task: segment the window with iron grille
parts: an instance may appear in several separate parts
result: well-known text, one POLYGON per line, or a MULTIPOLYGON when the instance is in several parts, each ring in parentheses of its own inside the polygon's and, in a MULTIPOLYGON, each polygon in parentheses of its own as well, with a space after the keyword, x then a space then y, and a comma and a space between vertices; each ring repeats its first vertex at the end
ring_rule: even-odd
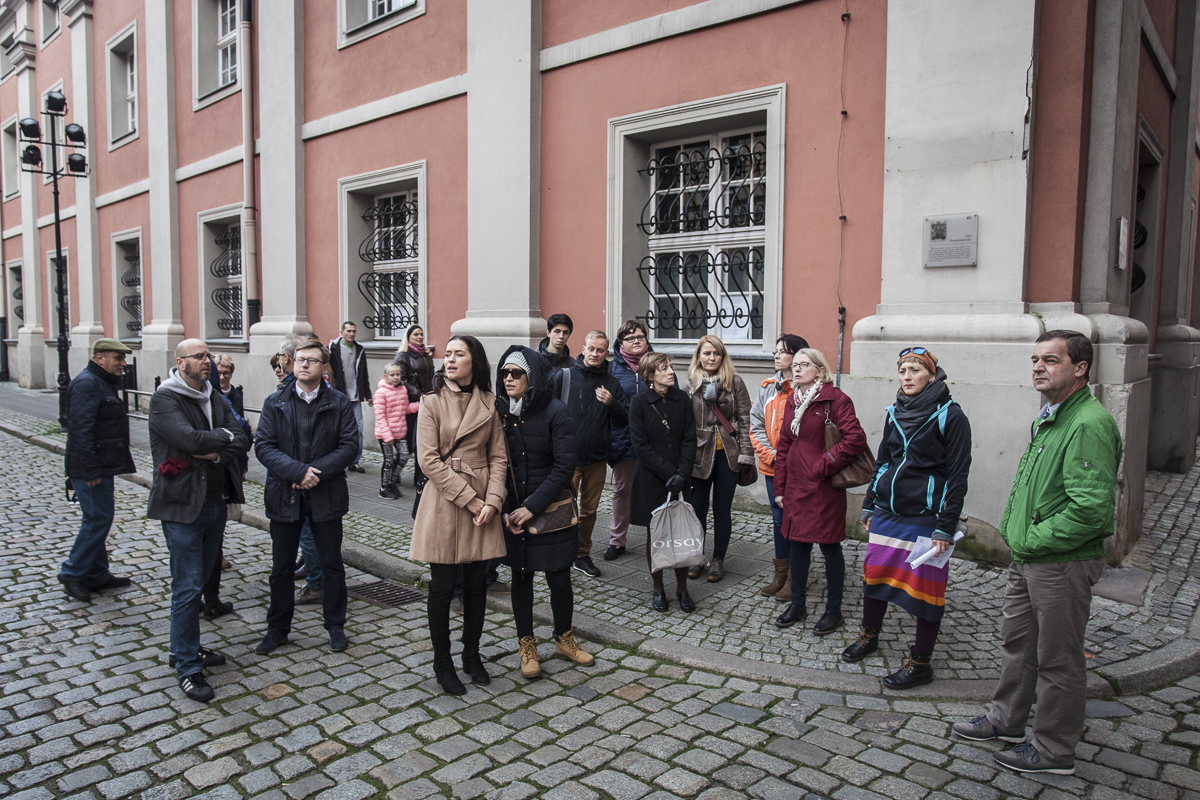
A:
POLYGON ((216 327, 230 337, 240 337, 242 333, 241 258, 240 223, 228 224, 225 231, 216 237, 215 243, 222 251, 209 263, 209 270, 212 276, 218 279, 218 284, 223 278, 227 285, 217 285, 211 292, 211 300, 217 311, 216 327))
POLYGON ((13 339, 17 330, 24 322, 23 293, 22 285, 23 279, 22 265, 20 261, 8 262, 8 336, 13 339))
POLYGON ((200 337, 209 340, 245 340, 244 324, 241 225, 241 204, 232 204, 222 207, 203 211, 198 214, 198 261, 201 266, 198 297, 200 317, 200 337))
POLYGON ((636 317, 646 323, 655 339, 691 341, 709 333, 728 341, 762 341, 764 328, 764 249, 766 237, 767 155, 765 130, 742 130, 659 144, 652 148, 652 157, 639 172, 649 180, 650 191, 636 226, 648 237, 648 253, 637 266, 637 275, 646 293, 647 307, 636 317))
POLYGON ((417 193, 415 187, 409 191, 377 196, 374 201, 362 214, 362 218, 369 226, 369 232, 359 245, 359 258, 374 268, 359 277, 359 289, 375 312, 363 319, 363 326, 374 329, 376 337, 399 337, 409 325, 416 323, 418 308, 418 224, 417 193))
POLYGON ((120 310, 117 328, 119 337, 140 338, 143 321, 141 285, 142 279, 140 239, 132 238, 115 242, 114 253, 114 269, 120 272, 118 279, 118 303, 120 310))

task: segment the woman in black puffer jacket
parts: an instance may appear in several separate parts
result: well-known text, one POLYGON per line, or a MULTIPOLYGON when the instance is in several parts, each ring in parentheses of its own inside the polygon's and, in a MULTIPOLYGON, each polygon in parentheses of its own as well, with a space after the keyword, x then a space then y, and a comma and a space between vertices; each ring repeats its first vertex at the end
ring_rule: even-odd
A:
POLYGON ((572 631, 573 601, 570 572, 578 551, 578 525, 537 535, 527 532, 528 522, 570 491, 575 466, 574 425, 566 406, 552 394, 548 362, 530 347, 512 346, 503 355, 498 372, 496 401, 507 439, 510 464, 503 518, 507 553, 503 560, 512 570, 511 600, 518 635, 521 673, 527 680, 541 677, 532 614, 534 573, 545 572, 554 620, 553 634, 557 653, 580 665, 594 664, 594 657, 581 649, 572 631))

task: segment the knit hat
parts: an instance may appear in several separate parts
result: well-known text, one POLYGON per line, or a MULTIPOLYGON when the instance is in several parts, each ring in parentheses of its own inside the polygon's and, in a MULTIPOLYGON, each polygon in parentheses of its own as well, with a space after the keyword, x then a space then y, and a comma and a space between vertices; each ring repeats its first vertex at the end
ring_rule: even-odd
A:
POLYGON ((920 363, 928 370, 931 375, 936 375, 938 359, 926 348, 917 347, 915 348, 907 348, 902 351, 897 363, 898 366, 906 361, 914 361, 920 363), (916 352, 919 349, 920 353, 916 352))
POLYGON ((529 365, 522 350, 513 352, 507 357, 503 366, 513 366, 525 371, 527 375, 530 373, 529 365))

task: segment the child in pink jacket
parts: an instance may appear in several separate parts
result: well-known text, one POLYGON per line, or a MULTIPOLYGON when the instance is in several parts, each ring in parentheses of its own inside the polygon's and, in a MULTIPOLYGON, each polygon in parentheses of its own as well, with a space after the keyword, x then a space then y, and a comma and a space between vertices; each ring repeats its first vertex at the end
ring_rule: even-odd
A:
POLYGON ((410 455, 405 438, 407 430, 406 415, 417 411, 419 404, 409 402, 407 389, 403 383, 399 365, 392 363, 385 368, 384 376, 379 380, 373 399, 373 406, 375 417, 375 434, 379 442, 383 456, 379 497, 383 499, 397 499, 400 495, 400 474, 410 455))

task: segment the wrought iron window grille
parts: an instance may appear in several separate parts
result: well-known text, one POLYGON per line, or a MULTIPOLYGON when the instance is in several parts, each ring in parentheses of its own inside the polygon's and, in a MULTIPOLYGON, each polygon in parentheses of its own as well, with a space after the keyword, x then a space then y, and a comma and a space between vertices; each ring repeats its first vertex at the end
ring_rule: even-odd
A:
POLYGON ((661 148, 639 173, 649 177, 653 188, 650 196, 642 210, 638 227, 649 236, 715 231, 765 225, 766 173, 766 144, 758 135, 728 138, 721 149, 711 147, 705 142, 661 148))
MULTIPOLYGON (((209 265, 210 272, 214 277, 224 279, 241 276, 241 259, 240 230, 237 224, 233 224, 215 238, 214 243, 223 247, 222 251, 209 265)), ((219 286, 210 293, 210 298, 220 314, 215 324, 220 330, 239 334, 242 330, 241 286, 219 286)))
POLYGON ((224 331, 240 333, 242 329, 242 313, 241 286, 227 286, 214 289, 211 294, 212 301, 220 313, 224 315, 218 318, 216 322, 218 328, 224 331))
POLYGON ((359 256, 362 261, 373 264, 377 263, 413 259, 418 256, 417 202, 415 198, 408 200, 401 196, 392 199, 383 200, 365 210, 361 218, 371 226, 371 231, 359 245, 359 256))
POLYGON ((638 276, 650 299, 650 309, 635 317, 660 339, 693 339, 710 333, 732 340, 761 340, 763 333, 763 299, 764 273, 763 250, 759 246, 706 251, 662 253, 645 256, 637 268, 638 276))
POLYGON ((419 275, 415 270, 367 272, 361 275, 357 281, 358 289, 370 307, 372 312, 362 318, 362 325, 382 336, 398 336, 410 325, 417 324, 419 275))
MULTIPOLYGON (((140 294, 135 292, 123 296, 120 301, 120 305, 132 319, 124 324, 129 333, 139 333, 142 327, 142 304, 140 294)), ((121 276, 121 283, 126 287, 136 290, 141 284, 140 259, 140 253, 135 250, 124 255, 124 260, 130 265, 121 276)))

